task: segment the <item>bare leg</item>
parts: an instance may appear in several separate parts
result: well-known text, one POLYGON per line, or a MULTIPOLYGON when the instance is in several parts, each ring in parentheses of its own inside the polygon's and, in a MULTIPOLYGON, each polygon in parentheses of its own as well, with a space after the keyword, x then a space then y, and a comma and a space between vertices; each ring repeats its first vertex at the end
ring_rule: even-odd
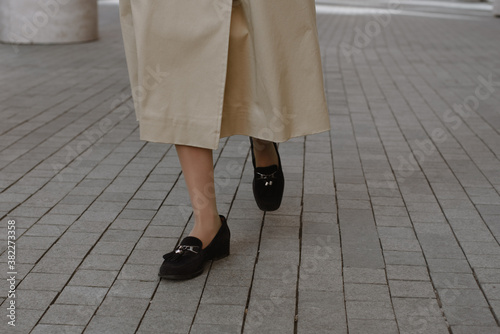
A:
POLYGON ((214 180, 213 161, 212 150, 197 147, 181 145, 176 145, 176 149, 185 179, 194 213, 195 223, 194 227, 189 235, 199 238, 202 242, 205 249, 217 233, 221 225, 221 222, 218 213, 216 203, 214 180))
POLYGON ((256 167, 265 167, 273 165, 279 165, 278 156, 272 142, 254 138, 252 139, 254 146, 254 151, 256 163, 256 167))

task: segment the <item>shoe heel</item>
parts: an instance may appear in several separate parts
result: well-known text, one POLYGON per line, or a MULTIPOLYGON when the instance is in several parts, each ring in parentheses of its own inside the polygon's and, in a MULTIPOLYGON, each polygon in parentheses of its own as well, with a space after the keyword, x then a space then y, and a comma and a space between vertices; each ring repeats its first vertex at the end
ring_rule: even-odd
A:
POLYGON ((205 249, 205 253, 206 259, 211 260, 216 260, 224 258, 230 255, 230 231, 227 225, 227 221, 224 216, 220 215, 221 223, 222 223, 221 227, 219 231, 212 241, 205 249))
POLYGON ((212 257, 213 260, 217 260, 222 259, 229 256, 230 254, 230 244, 229 240, 226 242, 225 242, 221 245, 215 249, 213 250, 212 257))

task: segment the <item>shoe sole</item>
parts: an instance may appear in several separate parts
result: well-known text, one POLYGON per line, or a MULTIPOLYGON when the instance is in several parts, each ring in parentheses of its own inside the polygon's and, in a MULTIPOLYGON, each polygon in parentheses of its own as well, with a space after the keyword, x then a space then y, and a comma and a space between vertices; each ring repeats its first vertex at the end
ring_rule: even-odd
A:
POLYGON ((194 273, 183 275, 162 275, 158 274, 159 277, 162 278, 170 280, 185 280, 194 278, 202 274, 204 270, 204 268, 202 268, 202 269, 194 273))
MULTIPOLYGON (((173 275, 175 274, 167 275, 162 275, 158 274, 159 277, 162 278, 170 280, 186 280, 194 278, 200 275, 204 272, 205 267, 204 263, 202 267, 199 271, 190 274, 180 275, 173 275)), ((227 253, 218 257, 214 257, 212 260, 214 261, 222 259, 227 257, 231 254, 227 253)), ((207 262, 210 261, 209 259, 207 262)))
POLYGON ((259 205, 257 202, 257 205, 261 211, 275 211, 279 209, 281 202, 279 205, 275 206, 269 206, 259 205))
POLYGON ((259 209, 263 211, 275 211, 279 209, 281 205, 282 201, 282 199, 278 200, 280 201, 276 203, 272 203, 275 205, 270 205, 269 202, 263 201, 259 201, 254 194, 255 201, 259 209))

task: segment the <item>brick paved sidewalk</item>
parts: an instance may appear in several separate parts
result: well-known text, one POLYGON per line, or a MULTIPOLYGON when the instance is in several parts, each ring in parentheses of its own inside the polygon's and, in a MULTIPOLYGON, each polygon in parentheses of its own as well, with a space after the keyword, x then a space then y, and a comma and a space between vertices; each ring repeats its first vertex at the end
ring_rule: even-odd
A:
POLYGON ((173 146, 140 141, 131 101, 116 4, 101 5, 101 39, 95 43, 58 46, 0 46, 0 141, 1 291, 2 333, 363 333, 372 334, 413 333, 500 334, 500 42, 500 20, 462 8, 442 9, 432 13, 432 2, 423 12, 408 8, 401 11, 318 5, 318 22, 332 127, 332 132, 295 139, 279 146, 287 182, 282 209, 264 215, 254 204, 251 189, 252 170, 247 137, 236 136, 222 140, 220 149, 215 151, 218 200, 221 213, 227 215, 232 234, 232 256, 211 264, 200 277, 186 282, 158 281, 157 272, 163 257, 191 228, 189 201, 173 146), (8 220, 16 220, 16 327, 8 326, 9 285, 7 243, 8 220))

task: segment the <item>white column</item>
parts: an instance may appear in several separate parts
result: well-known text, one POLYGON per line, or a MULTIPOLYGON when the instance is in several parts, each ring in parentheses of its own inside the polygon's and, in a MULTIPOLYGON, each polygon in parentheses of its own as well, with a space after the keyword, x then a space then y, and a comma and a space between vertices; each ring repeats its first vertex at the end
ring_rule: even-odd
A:
POLYGON ((66 43, 90 41, 98 38, 98 29, 97 0, 0 0, 0 41, 10 43, 24 44, 41 43, 66 43))

